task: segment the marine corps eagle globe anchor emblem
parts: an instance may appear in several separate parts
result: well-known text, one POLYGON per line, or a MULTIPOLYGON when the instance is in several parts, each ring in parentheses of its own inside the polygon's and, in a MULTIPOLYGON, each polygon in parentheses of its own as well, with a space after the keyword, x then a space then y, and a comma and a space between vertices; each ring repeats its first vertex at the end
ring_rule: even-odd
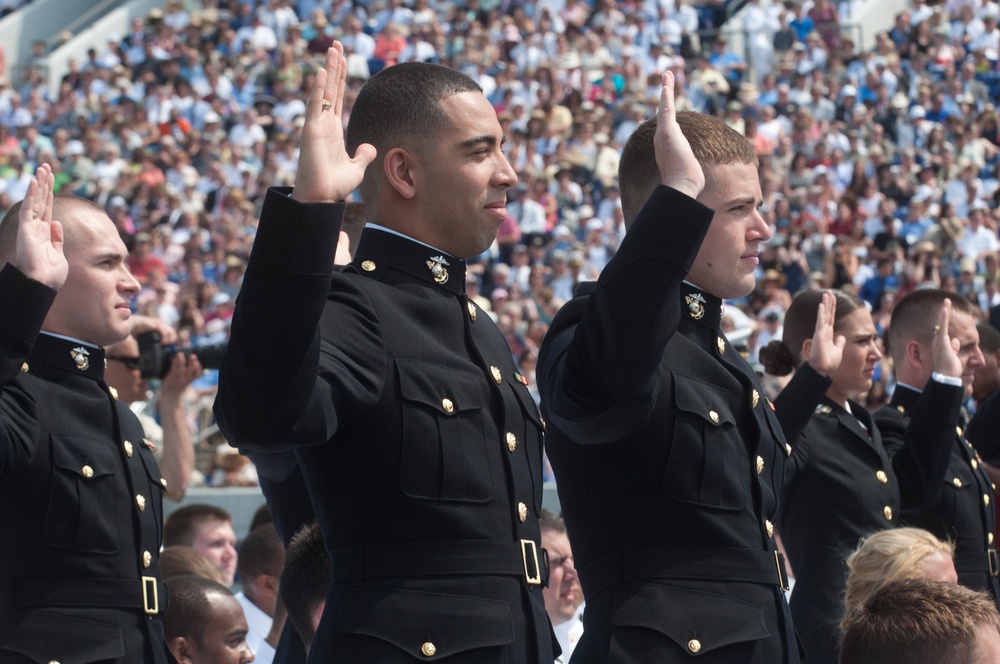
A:
POLYGON ((704 307, 706 301, 700 293, 686 295, 685 300, 688 305, 690 317, 696 320, 703 318, 705 312, 704 307))
POLYGON ((77 368, 82 371, 86 371, 89 367, 89 353, 83 346, 72 349, 70 352, 71 357, 76 367, 77 368))
POLYGON ((440 285, 445 284, 449 278, 448 272, 445 266, 450 265, 443 256, 435 256, 426 261, 426 264, 430 270, 435 282, 440 285))

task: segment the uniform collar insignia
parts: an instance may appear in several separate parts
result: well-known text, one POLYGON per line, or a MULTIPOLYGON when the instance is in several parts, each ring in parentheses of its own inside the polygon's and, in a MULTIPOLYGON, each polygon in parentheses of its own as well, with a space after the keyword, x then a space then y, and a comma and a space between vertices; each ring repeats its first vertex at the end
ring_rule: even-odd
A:
POLYGON ((70 355, 76 367, 82 371, 86 371, 90 367, 89 351, 82 346, 80 346, 70 350, 70 355))
POLYGON ((448 261, 441 255, 435 256, 426 261, 426 265, 430 270, 435 282, 440 285, 442 285, 448 282, 449 276, 448 271, 445 266, 449 265, 448 261))
POLYGON ((687 295, 685 298, 689 310, 689 314, 693 319, 698 320, 704 316, 705 312, 705 307, 706 299, 699 293, 695 292, 687 295))
POLYGON ((816 407, 815 412, 821 414, 827 415, 832 413, 832 408, 825 404, 821 404, 816 407))

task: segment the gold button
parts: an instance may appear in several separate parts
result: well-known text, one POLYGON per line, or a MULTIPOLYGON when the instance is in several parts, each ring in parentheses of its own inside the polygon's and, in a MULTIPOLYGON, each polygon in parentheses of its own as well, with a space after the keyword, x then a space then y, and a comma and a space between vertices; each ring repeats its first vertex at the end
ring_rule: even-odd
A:
POLYGON ((989 494, 984 493, 983 496, 983 501, 985 506, 989 506, 990 502, 990 498, 989 494))
POLYGON ((791 456, 792 452, 792 447, 791 445, 786 443, 786 456, 791 456))
POLYGON ((511 432, 506 433, 506 443, 508 450, 512 453, 516 450, 517 442, 516 436, 511 432))
POLYGON ((29 370, 29 366, 27 362, 23 362, 21 366, 21 371, 24 372, 28 372, 29 370))
POLYGON ((133 452, 134 448, 131 442, 126 439, 123 444, 124 449, 127 457, 131 458, 133 456, 133 452))
POLYGON ((108 388, 110 393, 113 398, 116 402, 119 398, 117 390, 113 387, 109 386, 108 388))
POLYGON ((773 524, 769 520, 765 520, 765 527, 767 534, 769 538, 773 537, 774 533, 774 528, 773 524))
POLYGON ((971 466, 973 470, 977 470, 978 468, 978 463, 977 459, 972 459, 971 462, 971 466))
POLYGON ((755 389, 753 389, 751 399, 752 407, 754 408, 758 405, 759 401, 759 392, 755 389))
POLYGON ((884 470, 879 469, 876 473, 876 477, 880 483, 887 483, 888 479, 887 475, 884 470))
POLYGON ((701 649, 701 644, 699 640, 695 639, 691 639, 688 643, 687 646, 690 652, 694 653, 698 653, 701 649))
POLYGON ((541 423, 543 429, 547 429, 545 428, 547 427, 545 419, 543 417, 539 416, 539 419, 541 423))
POLYGON ((364 260, 361 265, 363 270, 370 272, 376 270, 376 265, 373 261, 369 260, 364 260))
POLYGON ((452 401, 448 398, 444 398, 441 403, 442 403, 442 407, 446 413, 450 413, 454 412, 454 405, 452 401))
POLYGON ((994 534, 992 533, 988 533, 988 539, 987 537, 988 545, 992 545, 994 541, 994 534))
POLYGON ((142 563, 144 568, 150 568, 152 561, 152 555, 148 550, 143 552, 142 557, 142 563))
POLYGON ((477 317, 477 312, 474 304, 470 302, 467 305, 470 318, 473 321, 475 321, 477 317))
POLYGON ((61 663, 56 660, 52 660, 47 664, 59 664, 61 663))
POLYGON ((140 512, 144 511, 146 506, 146 502, 145 498, 141 494, 137 494, 135 500, 140 512))
POLYGON ((897 411, 901 413, 905 413, 905 407, 901 405, 898 405, 897 407, 897 411))
POLYGON ((166 488, 168 484, 167 480, 165 478, 161 478, 160 481, 160 482, 164 489, 165 488, 166 488))
POLYGON ((892 521, 892 514, 893 516, 892 510, 890 506, 885 506, 883 511, 884 517, 888 520, 892 521))
POLYGON ((956 426, 956 429, 957 435, 961 437, 963 434, 963 430, 961 426, 956 426))
POLYGON ((424 642, 421 647, 421 653, 428 657, 432 657, 436 652, 436 647, 433 643, 429 642, 424 642))
POLYGON ((88 465, 84 465, 81 470, 82 473, 85 478, 92 478, 94 474, 93 468, 88 465))
POLYGON ((726 347, 726 341, 721 337, 717 337, 717 348, 720 355, 724 355, 726 347))
POLYGON ((519 519, 522 523, 526 521, 528 513, 528 510, 526 504, 520 501, 517 506, 518 516, 519 519))
POLYGON ((963 484, 960 478, 956 477, 952 480, 953 485, 957 488, 961 488, 963 484))
POLYGON ((763 471, 765 463, 763 458, 760 456, 756 456, 756 471, 759 476, 763 471))
POLYGON ((719 415, 716 411, 712 410, 709 411, 709 416, 712 422, 715 423, 719 423, 720 419, 719 415))
POLYGON ((495 382, 499 384, 502 380, 502 376, 500 370, 495 366, 490 366, 490 372, 495 382))

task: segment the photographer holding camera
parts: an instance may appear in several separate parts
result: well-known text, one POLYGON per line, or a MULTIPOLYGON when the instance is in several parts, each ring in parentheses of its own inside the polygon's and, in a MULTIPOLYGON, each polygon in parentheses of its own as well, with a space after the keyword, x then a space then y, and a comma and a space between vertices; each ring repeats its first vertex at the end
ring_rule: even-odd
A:
POLYGON ((178 502, 183 499, 194 469, 195 455, 191 431, 185 415, 184 396, 193 381, 202 374, 202 365, 196 355, 181 352, 173 353, 157 394, 150 395, 147 379, 141 372, 140 344, 134 335, 140 330, 133 325, 133 332, 123 340, 106 348, 107 367, 105 371, 105 381, 117 390, 119 397, 138 417, 148 438, 151 442, 163 477, 167 481, 165 497, 178 502))

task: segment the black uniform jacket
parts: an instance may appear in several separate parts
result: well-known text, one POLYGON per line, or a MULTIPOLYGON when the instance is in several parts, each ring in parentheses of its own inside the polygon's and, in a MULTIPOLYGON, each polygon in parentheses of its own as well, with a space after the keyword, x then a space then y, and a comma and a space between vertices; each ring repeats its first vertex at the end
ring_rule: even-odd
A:
POLYGON ((791 381, 775 401, 776 413, 793 451, 787 467, 777 525, 796 580, 789 602, 794 624, 808 654, 808 662, 838 664, 839 623, 844 613, 843 596, 847 572, 845 561, 864 535, 894 526, 900 510, 899 486, 889 458, 870 414, 862 405, 849 400, 850 412, 824 395, 831 381, 819 374, 806 363, 799 368, 791 381))
POLYGON ((301 204, 273 189, 268 194, 233 321, 231 341, 223 363, 215 412, 231 444, 262 452, 295 448, 332 562, 334 582, 309 660, 317 662, 407 662, 448 658, 447 662, 551 662, 555 645, 541 595, 544 567, 537 521, 542 495, 542 422, 504 339, 488 315, 465 298, 465 262, 402 236, 367 228, 351 265, 336 272, 333 257, 343 209, 342 204, 301 204))
POLYGON ((974 450, 958 424, 963 388, 929 380, 923 394, 904 385, 897 386, 890 403, 874 415, 899 479, 902 499, 902 523, 929 530, 940 538, 954 541, 956 547, 955 562, 959 583, 975 589, 988 590, 995 598, 1000 597, 997 574, 997 555, 995 545, 995 517, 991 484, 974 450))
POLYGON ((966 438, 972 443, 976 450, 989 465, 1000 465, 1000 389, 982 401, 978 406, 966 429, 966 438))
POLYGON ((137 419, 104 382, 104 352, 101 348, 38 333, 56 292, 7 264, 0 274, 0 533, 0 663, 44 662, 103 663, 166 662, 161 619, 167 603, 165 588, 159 581, 158 553, 162 534, 162 485, 159 470, 137 419))
POLYGON ((789 446, 752 370, 719 330, 721 300, 684 282, 713 217, 711 209, 663 185, 655 190, 597 283, 587 285, 557 315, 541 349, 537 373, 548 427, 547 447, 587 605, 584 631, 571 662, 744 662, 798 662, 799 654, 781 584, 785 566, 776 554, 773 524, 789 446))

